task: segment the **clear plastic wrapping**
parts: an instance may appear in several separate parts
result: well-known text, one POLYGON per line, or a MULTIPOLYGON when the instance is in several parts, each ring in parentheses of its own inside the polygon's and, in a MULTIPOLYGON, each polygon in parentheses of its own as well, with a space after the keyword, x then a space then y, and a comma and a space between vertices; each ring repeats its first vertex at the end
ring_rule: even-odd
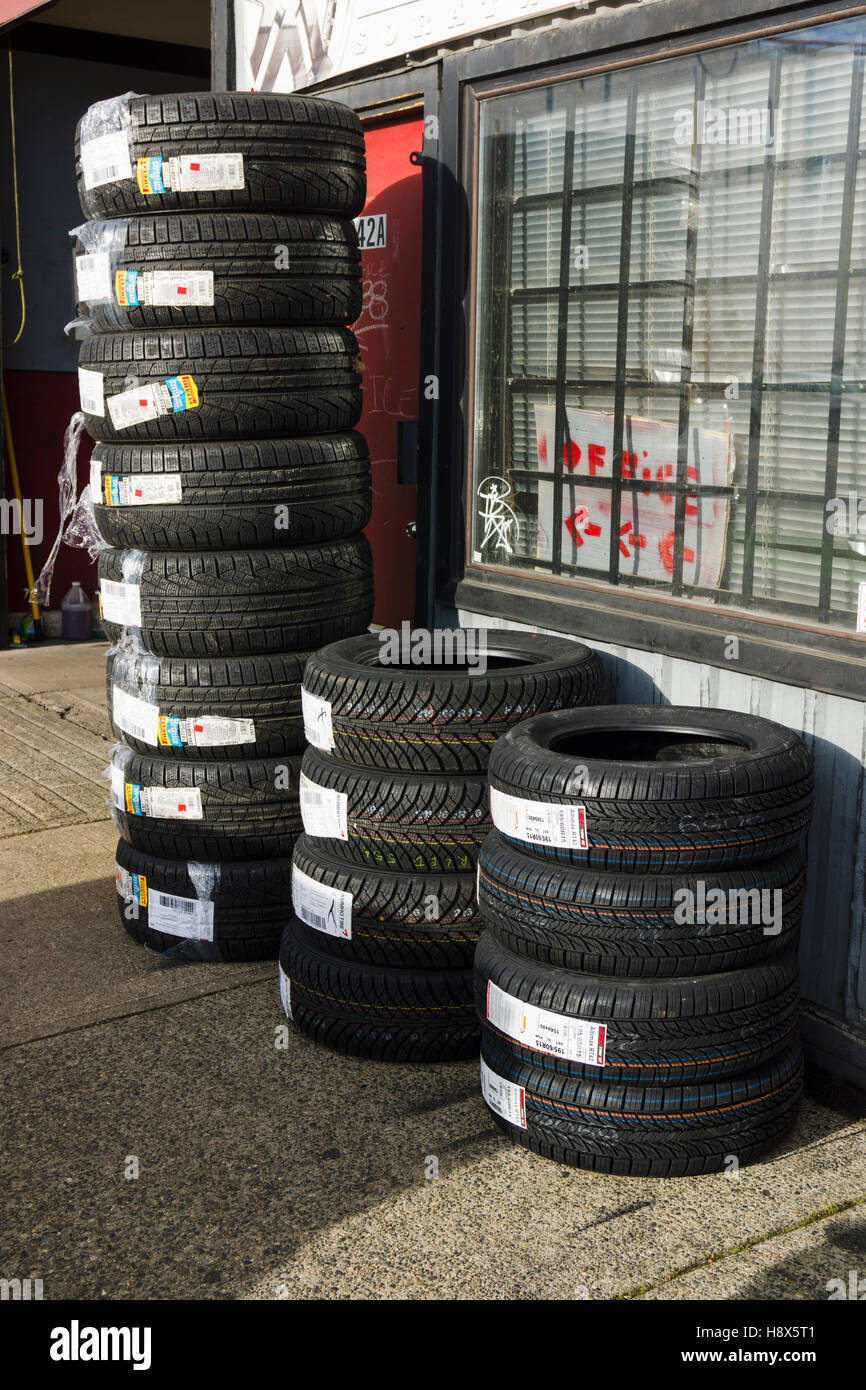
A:
POLYGON ((42 606, 47 606, 58 552, 62 543, 85 549, 95 559, 101 550, 109 548, 99 532, 94 516, 90 482, 86 485, 77 499, 77 461, 81 435, 84 429, 84 415, 77 411, 72 417, 65 433, 63 459, 58 477, 60 522, 56 538, 34 586, 32 597, 42 606))
POLYGON ((138 95, 132 91, 122 95, 94 103, 83 116, 80 123, 80 157, 84 187, 87 191, 105 184, 133 178, 130 99, 138 95))

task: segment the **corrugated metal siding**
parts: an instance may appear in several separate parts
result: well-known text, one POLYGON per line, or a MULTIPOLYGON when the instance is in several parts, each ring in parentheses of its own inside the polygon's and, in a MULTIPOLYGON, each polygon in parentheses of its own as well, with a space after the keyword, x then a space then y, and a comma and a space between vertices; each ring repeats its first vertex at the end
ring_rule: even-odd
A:
MULTIPOLYGON (((817 791, 808 855, 808 889, 801 943, 802 991, 804 999, 866 1034, 866 778, 866 702, 841 698, 739 673, 733 664, 725 669, 636 649, 591 642, 604 660, 609 680, 609 700, 619 704, 673 704, 733 709, 772 719, 803 734, 815 758, 817 791)), ((528 627, 462 611, 458 614, 461 626, 528 627)))

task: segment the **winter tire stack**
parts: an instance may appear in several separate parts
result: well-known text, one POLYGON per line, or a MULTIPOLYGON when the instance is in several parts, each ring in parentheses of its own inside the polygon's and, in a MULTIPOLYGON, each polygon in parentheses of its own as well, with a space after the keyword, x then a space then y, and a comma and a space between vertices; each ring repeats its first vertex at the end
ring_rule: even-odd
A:
POLYGON ((603 697, 600 660, 584 646, 564 639, 517 633, 463 633, 460 640, 474 648, 474 659, 456 660, 449 652, 417 665, 406 659, 388 664, 382 634, 351 638, 331 645, 311 657, 304 674, 303 702, 309 746, 302 763, 301 806, 305 832, 296 844, 293 868, 294 920, 286 929, 280 952, 280 983, 284 1009, 303 1033, 339 1051, 388 1061, 445 1061, 477 1054, 479 1033, 472 997, 472 960, 480 929, 476 901, 477 850, 490 827, 486 773, 489 750, 506 728, 535 713, 595 702, 603 697))
POLYGON ((80 198, 87 221, 74 235, 78 312, 90 331, 80 348, 79 378, 85 425, 95 441, 90 478, 95 519, 106 547, 99 557, 100 593, 105 631, 114 644, 108 656, 108 701, 117 743, 111 765, 112 805, 120 834, 116 873, 121 915, 133 938, 157 951, 208 959, 274 959, 290 910, 290 857, 300 829, 299 781, 303 734, 300 682, 308 654, 323 643, 366 630, 372 615, 372 565, 363 529, 371 513, 370 465, 366 443, 353 429, 362 411, 359 348, 348 327, 361 310, 360 255, 353 223, 365 200, 364 139, 355 113, 329 100, 268 94, 196 93, 153 97, 131 94, 92 106, 79 124, 75 149, 80 198))
POLYGON ((672 1176, 712 1171, 751 1161, 776 1142, 793 1121, 802 1083, 802 1056, 796 1033, 798 987, 797 945, 805 882, 802 843, 810 821, 813 792, 812 756, 798 735, 767 720, 732 712, 685 708, 624 706, 544 714, 519 726, 496 743, 489 764, 493 829, 482 847, 479 863, 479 905, 484 928, 475 959, 476 1006, 482 1022, 482 1091, 495 1121, 512 1139, 558 1162, 616 1174, 672 1176))

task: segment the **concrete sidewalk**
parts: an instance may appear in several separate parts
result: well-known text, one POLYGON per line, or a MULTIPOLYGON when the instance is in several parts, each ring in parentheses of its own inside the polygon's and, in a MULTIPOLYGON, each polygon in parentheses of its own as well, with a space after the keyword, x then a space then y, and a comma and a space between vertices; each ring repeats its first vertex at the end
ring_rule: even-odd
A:
POLYGON ((244 966, 166 962, 135 945, 121 929, 113 881, 115 834, 106 805, 110 741, 103 680, 104 643, 0 653, 0 907, 3 973, 1 1278, 43 1278, 45 1298, 476 1298, 825 1299, 828 1281, 866 1270, 866 1098, 814 1076, 795 1131, 773 1155, 732 1179, 721 1175, 677 1180, 614 1179, 563 1169, 510 1144, 493 1125, 478 1095, 477 1064, 399 1067, 340 1058, 292 1031, 287 1049, 279 1049, 280 1011, 275 964, 244 966))

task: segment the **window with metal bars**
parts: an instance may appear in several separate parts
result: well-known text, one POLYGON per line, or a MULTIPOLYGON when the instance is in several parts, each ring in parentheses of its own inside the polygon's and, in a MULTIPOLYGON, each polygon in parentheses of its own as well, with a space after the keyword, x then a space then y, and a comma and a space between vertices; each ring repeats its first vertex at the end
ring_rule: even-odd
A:
POLYGON ((472 563, 639 589, 851 632, 866 621, 866 177, 862 119, 866 20, 831 23, 699 54, 481 98, 477 199, 470 551, 472 563))

